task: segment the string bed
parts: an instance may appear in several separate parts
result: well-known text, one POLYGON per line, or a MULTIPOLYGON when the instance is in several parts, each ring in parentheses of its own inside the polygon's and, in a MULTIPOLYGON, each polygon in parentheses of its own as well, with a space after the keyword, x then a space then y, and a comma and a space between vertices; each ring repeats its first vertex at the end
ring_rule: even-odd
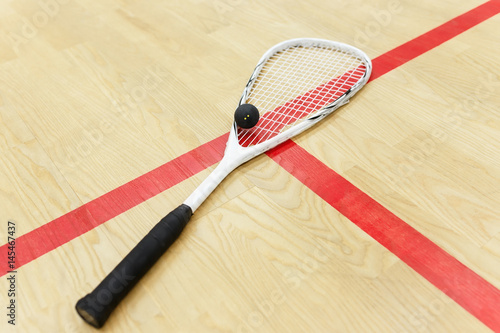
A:
POLYGON ((342 50, 330 47, 313 47, 295 46, 276 53, 265 63, 256 79, 253 83, 246 102, 254 105, 259 109, 260 119, 255 127, 248 129, 237 128, 238 141, 241 146, 245 147, 259 144, 296 125, 308 118, 332 103, 352 87, 362 78, 366 71, 366 67, 361 59, 352 54, 342 50))

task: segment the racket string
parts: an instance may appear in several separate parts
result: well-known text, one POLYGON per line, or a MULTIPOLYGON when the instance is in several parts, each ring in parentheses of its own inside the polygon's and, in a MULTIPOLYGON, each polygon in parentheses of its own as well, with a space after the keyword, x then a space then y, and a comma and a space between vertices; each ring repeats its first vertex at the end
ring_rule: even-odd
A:
POLYGON ((238 140, 241 146, 248 146, 257 144, 267 140, 281 132, 296 125, 315 112, 330 104, 343 94, 362 78, 366 70, 361 59, 342 50, 324 47, 307 47, 299 46, 289 48, 275 54, 264 64, 251 89, 247 102, 255 105, 261 111, 261 118, 256 126, 248 130, 238 129, 238 140))

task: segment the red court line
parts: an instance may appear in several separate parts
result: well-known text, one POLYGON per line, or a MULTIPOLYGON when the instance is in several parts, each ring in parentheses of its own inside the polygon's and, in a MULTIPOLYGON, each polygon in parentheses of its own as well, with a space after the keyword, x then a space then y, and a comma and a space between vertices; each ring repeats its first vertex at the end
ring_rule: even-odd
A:
POLYGON ((449 40, 455 37, 461 33, 490 18, 500 12, 500 0, 491 0, 471 10, 412 40, 380 56, 372 61, 373 67, 372 74, 370 80, 374 80, 388 72, 423 54, 449 40))
MULTIPOLYGON (((16 264, 17 268, 53 250, 105 222, 214 164, 220 160, 228 134, 225 134, 147 173, 32 231, 17 238, 16 245, 18 255, 16 264)), ((372 222, 394 215, 377 203, 373 205, 378 210, 371 212, 362 198, 367 195, 353 186, 345 185, 344 190, 333 194, 337 189, 323 181, 315 191, 328 202, 339 205, 339 211, 352 215, 353 211, 344 206, 350 196, 361 198, 358 209, 352 217, 361 225, 365 225, 366 230, 373 232, 371 236, 379 241, 417 271, 491 328, 500 332, 500 320, 497 308, 499 302, 497 296, 500 291, 492 286, 485 288, 485 282, 475 273, 464 266, 458 270, 455 260, 445 252, 409 226, 405 234, 394 235, 385 229, 371 228, 372 222), (448 264, 462 274, 451 278, 446 268, 448 264), (404 245, 393 240, 404 235, 404 245), (463 292, 464 286, 472 290, 468 293, 463 292), (454 283, 442 282, 453 278, 454 283), (438 264, 436 260, 446 260, 438 264)), ((371 81, 441 44, 500 12, 500 0, 491 0, 417 38, 384 54, 373 60, 373 69, 371 81)), ((303 168, 303 162, 309 159, 315 164, 315 158, 304 150, 301 162, 292 165, 285 160, 286 156, 295 158, 285 151, 295 143, 289 142, 267 153, 291 170, 293 175, 297 177, 312 173, 311 169, 303 168)), ((7 243, 0 248, 0 274, 5 275, 8 269, 6 259, 7 243)), ((340 177, 330 170, 332 180, 340 177)), ((316 165, 320 170, 324 166, 316 165)))
MULTIPOLYGON (((177 184, 220 161, 229 135, 225 134, 188 152, 149 172, 103 195, 48 223, 21 236, 16 239, 16 269, 49 252, 115 217, 177 184)), ((1 263, 1 276, 5 275, 9 270, 6 262, 8 243, 0 247, 1 263)))
POLYGON ((266 153, 277 163, 361 229, 386 248, 397 256, 409 266, 494 331, 500 332, 500 290, 488 282, 384 207, 320 161, 294 142, 290 140, 266 153))

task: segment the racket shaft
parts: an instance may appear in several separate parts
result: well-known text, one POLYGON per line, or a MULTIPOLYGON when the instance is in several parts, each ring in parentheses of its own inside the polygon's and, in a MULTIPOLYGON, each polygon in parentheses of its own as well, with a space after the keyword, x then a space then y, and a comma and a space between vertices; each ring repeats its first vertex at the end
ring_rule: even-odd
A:
POLYGON ((191 207, 193 214, 198 208, 207 198, 224 179, 237 167, 242 163, 242 160, 237 157, 237 154, 233 153, 234 154, 228 153, 230 154, 225 154, 223 158, 216 167, 210 174, 197 188, 184 202, 184 204, 191 207))
POLYGON ((120 302, 154 264, 167 249, 172 245, 179 236, 192 215, 192 211, 189 206, 182 204, 162 219, 130 252, 108 275, 92 292, 78 301, 76 305, 76 310, 85 321, 95 327, 101 327, 105 322, 111 313, 120 302))

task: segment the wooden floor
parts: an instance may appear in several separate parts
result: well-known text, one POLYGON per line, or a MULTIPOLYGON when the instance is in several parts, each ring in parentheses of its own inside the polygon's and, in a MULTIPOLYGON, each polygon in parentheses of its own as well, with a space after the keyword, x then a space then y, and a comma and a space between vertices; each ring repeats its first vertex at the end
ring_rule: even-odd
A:
MULTIPOLYGON (((58 237, 58 228, 39 228, 87 203, 228 132, 240 94, 259 57, 274 44, 290 38, 315 37, 339 41, 359 47, 373 59, 486 2, 482 1, 410 1, 406 0, 346 1, 255 1, 229 0, 147 1, 24 0, 0 2, 0 245, 7 244, 8 221, 15 223, 15 236, 33 240, 29 253, 18 246, 16 256, 35 258, 16 270, 16 326, 8 324, 9 283, 5 270, 0 281, 0 332, 93 332, 75 313, 74 303, 93 288, 160 218, 182 202, 214 166, 193 175, 172 175, 183 178, 178 184, 116 216, 67 242, 58 237)), ((123 302, 101 331, 111 332, 492 332, 486 324, 426 277, 421 275, 264 154, 241 167, 223 183, 197 212, 179 240, 123 302)), ((500 44, 498 40, 500 20, 498 14, 369 83, 351 102, 321 124, 293 141, 499 290, 500 284, 500 44)), ((77 220, 65 229, 79 230, 77 220)), ((2 251, 1 266, 6 267, 6 253, 2 251)), ((498 306, 484 311, 500 311, 498 306)))

